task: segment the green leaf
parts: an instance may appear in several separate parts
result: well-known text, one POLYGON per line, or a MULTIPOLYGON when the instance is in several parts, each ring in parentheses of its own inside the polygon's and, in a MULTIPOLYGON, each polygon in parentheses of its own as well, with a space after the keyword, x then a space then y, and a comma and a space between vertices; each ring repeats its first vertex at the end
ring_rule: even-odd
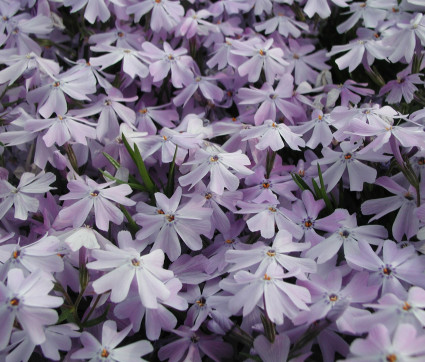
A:
POLYGON ((307 190, 311 191, 313 193, 309 186, 306 183, 298 174, 292 173, 291 174, 291 175, 294 181, 302 191, 307 190))
POLYGON ((57 324, 67 321, 71 323, 76 323, 74 316, 74 312, 73 308, 61 308, 61 314, 60 314, 58 319, 57 324))
POLYGON ((264 329, 265 335, 270 342, 273 343, 274 343, 276 335, 275 327, 273 323, 269 318, 267 315, 265 315, 261 314, 261 319, 264 329))
POLYGON ((317 164, 318 170, 319 182, 320 180, 321 193, 322 197, 325 202, 327 209, 331 212, 335 211, 330 200, 327 194, 325 186, 321 169, 320 164, 317 164))
POLYGON ((136 181, 137 182, 126 182, 116 178, 109 173, 108 171, 104 171, 100 169, 98 170, 107 178, 114 181, 118 184, 127 184, 134 190, 138 190, 146 192, 147 191, 146 187, 145 187, 136 181))
POLYGON ((312 181, 312 182, 314 190, 314 195, 316 200, 321 199, 323 198, 321 192, 321 191, 317 183, 313 178, 312 181))
POLYGON ((114 159, 113 157, 108 154, 104 152, 102 152, 102 153, 115 168, 116 169, 118 170, 121 166, 119 162, 114 159))
POLYGON ((134 149, 132 149, 126 138, 124 134, 122 134, 122 139, 125 146, 131 157, 135 163, 138 169, 139 173, 146 188, 149 193, 152 194, 157 190, 156 186, 155 186, 150 177, 143 160, 141 156, 140 152, 136 144, 134 145, 134 149))
POLYGON ((174 191, 174 182, 175 166, 175 162, 178 148, 177 144, 176 147, 172 162, 170 165, 170 169, 169 170, 167 184, 165 190, 165 194, 169 197, 171 197, 174 191))
POLYGON ((266 178, 269 178, 274 165, 276 154, 276 152, 274 151, 270 151, 267 153, 266 164, 266 178))
POLYGON ((122 205, 120 205, 120 208, 123 213, 125 216, 129 224, 129 228, 132 234, 134 235, 139 229, 138 225, 137 224, 131 216, 127 209, 122 205))
POLYGON ((108 312, 109 312, 110 306, 109 304, 106 309, 102 315, 86 322, 82 324, 83 328, 85 328, 92 327, 106 321, 108 312))

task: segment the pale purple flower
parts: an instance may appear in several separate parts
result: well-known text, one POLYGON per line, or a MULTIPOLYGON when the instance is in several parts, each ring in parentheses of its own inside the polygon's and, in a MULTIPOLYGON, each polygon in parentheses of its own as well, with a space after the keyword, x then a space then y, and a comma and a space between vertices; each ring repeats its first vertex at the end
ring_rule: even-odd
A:
POLYGON ((141 240, 148 238, 154 242, 153 250, 163 250, 172 261, 176 260, 181 254, 181 249, 179 236, 188 247, 192 250, 200 250, 202 247, 202 241, 200 235, 209 232, 209 221, 212 210, 201 206, 194 202, 189 202, 183 205, 179 205, 181 201, 182 191, 179 186, 170 199, 160 192, 155 193, 156 207, 141 203, 137 204, 137 213, 134 218, 137 223, 143 227, 137 234, 137 239, 141 240))
POLYGON ((0 281, 4 281, 9 270, 15 268, 21 269, 25 275, 39 271, 43 271, 47 273, 61 272, 64 268, 64 263, 58 252, 60 248, 60 242, 57 237, 45 235, 44 237, 33 243, 23 246, 20 245, 12 238, 13 243, 6 243, 0 246, 0 281))
POLYGON ((328 167, 323 173, 323 178, 324 182, 327 186, 327 192, 330 192, 335 186, 343 175, 346 170, 348 171, 349 181, 351 191, 362 191, 364 182, 371 183, 375 182, 377 170, 361 162, 361 160, 379 162, 387 162, 392 156, 386 156, 382 154, 371 151, 367 152, 357 152, 359 145, 354 145, 349 142, 342 142, 340 145, 342 152, 335 151, 325 147, 322 151, 324 158, 313 161, 312 164, 318 164, 323 165, 333 163, 332 166, 328 167))
POLYGON ((214 103, 214 101, 218 102, 222 100, 224 93, 221 88, 214 84, 215 78, 213 77, 209 77, 196 75, 192 75, 190 83, 189 83, 174 97, 173 102, 176 106, 182 106, 184 107, 198 89, 206 99, 214 103))
POLYGON ((350 362, 361 362, 366 360, 371 362, 392 361, 419 361, 425 358, 425 335, 419 335, 414 327, 408 324, 400 324, 393 334, 382 324, 377 324, 371 328, 367 338, 365 339, 357 339, 351 344, 350 351, 350 355, 344 360, 350 362))
POLYGON ((61 306, 63 302, 62 298, 48 295, 54 286, 51 275, 41 271, 35 272, 25 278, 22 270, 18 269, 13 269, 8 272, 7 281, 7 285, 0 281, 0 318, 2 327, 0 333, 0 349, 4 349, 7 345, 16 319, 27 333, 29 337, 34 344, 43 344, 46 340, 46 336, 44 332, 44 326, 56 323, 58 316, 57 312, 53 308, 61 306))
POLYGON ((272 151, 277 151, 285 147, 284 140, 290 148, 294 150, 300 150, 299 147, 304 147, 305 143, 300 134, 293 132, 288 126, 283 123, 278 123, 270 119, 266 119, 264 124, 252 127, 241 131, 242 141, 253 139, 257 139, 258 143, 254 146, 260 150, 266 150, 269 146, 272 151))
POLYGON ((181 22, 179 29, 175 32, 179 35, 184 37, 188 39, 192 38, 196 35, 205 36, 212 32, 219 32, 218 26, 205 20, 213 15, 207 10, 203 9, 195 12, 193 9, 189 9, 186 13, 185 18, 181 22))
POLYGON ((258 269, 256 273, 252 274, 246 271, 239 271, 234 276, 234 285, 243 286, 229 301, 229 309, 234 314, 238 313, 241 308, 243 316, 247 316, 258 305, 263 307, 271 321, 279 325, 283 323, 285 315, 292 319, 298 314, 300 310, 308 310, 307 303, 311 303, 311 297, 309 292, 306 288, 282 281, 283 279, 294 275, 291 273, 284 273, 281 267, 276 265, 270 265, 266 271, 258 269))
POLYGON ((13 186, 7 180, 0 180, 0 198, 3 199, 0 205, 0 218, 2 218, 13 205, 14 207, 14 218, 22 220, 27 220, 29 212, 38 212, 39 203, 38 199, 33 194, 43 194, 50 190, 55 189, 49 185, 55 181, 56 177, 50 172, 46 173, 43 171, 37 175, 27 172, 23 173, 20 179, 20 181, 17 187, 13 186))
POLYGON ((252 104, 261 104, 254 117, 255 125, 259 125, 270 118, 274 123, 276 120, 277 109, 287 118, 291 121, 301 115, 299 108, 287 99, 293 97, 293 77, 289 74, 285 74, 280 79, 278 85, 274 89, 268 82, 264 83, 261 89, 252 88, 241 88, 238 92, 239 104, 243 105, 252 104))
POLYGON ((392 225, 392 231, 394 239, 400 242, 404 234, 409 238, 410 238, 418 232, 419 226, 419 220, 415 213, 417 209, 416 204, 416 190, 412 187, 406 188, 400 185, 391 178, 384 176, 377 179, 375 184, 383 187, 394 195, 383 198, 366 200, 361 206, 361 210, 364 215, 376 215, 368 221, 370 222, 376 220, 393 211, 400 209, 392 225))
POLYGON ((47 131, 42 138, 47 147, 51 147, 56 143, 59 147, 71 140, 84 145, 87 145, 87 138, 94 139, 96 138, 96 130, 95 128, 96 124, 79 117, 74 117, 68 114, 61 115, 57 114, 56 117, 47 119, 37 118, 28 119, 25 125, 25 130, 32 132, 37 132, 47 130, 47 131))
POLYGON ((336 321, 336 326, 340 332, 357 333, 356 326, 356 319, 362 317, 367 318, 371 313, 356 306, 361 305, 359 304, 373 301, 377 295, 378 289, 376 286, 368 286, 368 279, 369 276, 367 272, 360 272, 355 274, 345 286, 342 282, 342 274, 338 268, 329 273, 325 279, 316 274, 310 276, 309 280, 302 280, 297 284, 305 287, 310 291, 312 299, 312 304, 309 311, 303 311, 293 320, 296 325, 305 323, 310 324, 318 320, 322 319, 336 307, 342 304, 348 304, 343 308, 343 312, 336 321))
POLYGON ((264 335, 260 335, 255 338, 253 345, 256 353, 260 356, 263 361, 274 362, 286 361, 289 353, 291 341, 286 334, 280 334, 275 336, 273 343, 268 340, 264 335))
POLYGON ((185 163, 184 165, 190 165, 197 166, 193 170, 179 178, 180 185, 184 186, 191 185, 191 188, 198 183, 206 175, 210 172, 210 182, 207 187, 212 191, 219 195, 223 194, 225 188, 231 191, 237 190, 239 183, 239 178, 235 175, 247 176, 254 172, 246 167, 250 162, 249 158, 240 151, 229 153, 223 152, 223 150, 211 151, 209 152, 199 148, 196 152, 193 160, 185 163), (232 168, 236 173, 236 175, 230 171, 229 168, 232 168))
POLYGON ((354 104, 358 104, 362 99, 360 95, 365 96, 369 96, 374 94, 374 90, 367 88, 360 88, 365 87, 369 84, 365 83, 358 83, 348 78, 343 84, 335 85, 326 85, 324 89, 328 91, 326 103, 326 107, 330 108, 334 106, 338 98, 341 97, 341 106, 347 107, 350 103, 354 104))
POLYGON ((223 342, 221 338, 213 335, 207 335, 200 331, 193 332, 188 326, 180 326, 179 328, 173 331, 173 333, 180 337, 180 338, 160 348, 158 352, 158 356, 161 361, 167 360, 170 362, 178 362, 184 360, 195 362, 201 362, 205 355, 212 359, 214 362, 218 362, 227 359, 231 359, 233 355, 233 350, 230 344, 223 342))
POLYGON ((232 39, 226 38, 224 42, 216 44, 214 50, 212 57, 206 62, 206 63, 210 69, 217 65, 219 71, 229 65, 235 68, 239 66, 243 61, 243 57, 239 55, 232 53, 232 39))
POLYGON ((422 287, 425 287, 425 281, 423 277, 425 267, 424 260, 424 256, 418 256, 412 245, 402 249, 397 248, 396 243, 390 240, 386 240, 383 246, 383 252, 382 259, 374 252, 369 244, 364 240, 358 240, 358 249, 349 255, 347 255, 347 260, 350 265, 362 268, 370 272, 369 283, 382 287, 381 295, 388 293, 392 293, 401 298, 403 298, 409 286, 413 285, 422 287))
MULTIPOLYGON (((111 14, 108 8, 108 1, 106 4, 104 0, 64 0, 63 3, 66 6, 71 6, 71 13, 79 11, 85 6, 84 17, 90 24, 94 24, 94 23, 98 17, 101 22, 106 22, 110 18, 111 14)), ((125 6, 125 1, 119 0, 109 0, 113 3, 120 6, 125 6)))
POLYGON ((119 332, 118 333, 116 321, 108 320, 103 325, 101 343, 94 336, 87 332, 83 332, 81 335, 81 341, 84 347, 74 352, 70 357, 72 359, 90 359, 90 361, 94 361, 98 360, 103 361, 119 362, 140 361, 147 361, 141 357, 153 351, 151 343, 145 340, 141 340, 118 348, 116 347, 121 343, 131 330, 132 326, 131 324, 119 332))
POLYGON ((247 225, 250 231, 260 231, 262 237, 267 239, 275 236, 275 230, 277 225, 278 230, 284 230, 290 233, 294 239, 299 240, 303 234, 301 227, 297 225, 291 220, 277 207, 278 203, 264 203, 260 204, 248 203, 240 200, 237 204, 242 209, 236 212, 242 214, 257 214, 247 220, 247 225))
POLYGON ((422 331, 423 327, 425 327, 425 292, 422 288, 414 286, 409 289, 408 293, 403 297, 390 293, 384 295, 379 299, 377 303, 371 304, 365 304, 364 307, 376 309, 373 314, 363 318, 361 317, 355 321, 356 327, 359 332, 365 332, 369 329, 371 324, 383 323, 390 331, 394 331, 398 325, 407 323, 415 327, 418 331, 422 331))
POLYGON ((94 66, 100 66, 100 71, 112 65, 122 61, 122 68, 123 72, 129 75, 133 79, 137 76, 142 79, 146 78, 149 73, 148 67, 144 62, 148 62, 142 52, 131 48, 120 48, 104 44, 101 44, 96 46, 92 46, 90 49, 95 52, 104 52, 108 54, 97 57, 90 57, 90 64, 94 66))
POLYGON ((138 130, 144 132, 148 132, 149 136, 157 133, 157 127, 154 122, 158 123, 162 127, 174 128, 174 124, 173 121, 177 121, 179 119, 179 115, 176 109, 168 108, 169 104, 154 106, 144 102, 142 98, 138 103, 136 107, 137 112, 136 113, 136 125, 138 130))
POLYGON ((136 119, 136 114, 134 110, 121 104, 121 102, 131 102, 137 100, 137 96, 128 98, 123 96, 121 92, 116 88, 108 89, 108 95, 100 95, 95 103, 83 109, 77 109, 69 113, 78 117, 82 117, 91 116, 99 113, 97 128, 97 136, 100 140, 104 140, 105 138, 112 139, 119 135, 119 126, 118 117, 131 127, 134 128, 134 124, 136 119))
POLYGON ((61 200, 78 200, 73 203, 63 208, 59 213, 55 223, 67 225, 71 225, 75 228, 80 227, 85 221, 87 217, 93 208, 95 213, 96 225, 99 229, 107 231, 109 227, 110 220, 116 224, 121 224, 123 221, 123 215, 120 209, 113 203, 117 203, 126 206, 132 206, 137 203, 125 197, 132 193, 132 189, 126 184, 109 187, 114 184, 114 181, 100 184, 86 177, 85 179, 73 180, 69 182, 67 186, 71 192, 60 197, 61 200))
POLYGON ((161 50, 153 44, 149 42, 144 42, 141 47, 145 53, 144 56, 151 59, 149 70, 154 82, 162 80, 166 77, 171 69, 171 80, 174 87, 179 88, 189 84, 193 78, 193 74, 190 68, 193 63, 193 59, 187 55, 187 49, 183 48, 174 49, 165 41, 162 48, 165 50, 161 50))
POLYGON ((276 6, 274 10, 274 16, 268 19, 261 23, 255 24, 255 30, 259 32, 263 31, 267 34, 271 34, 276 30, 283 36, 287 38, 289 34, 295 38, 301 37, 301 30, 306 31, 308 30, 308 25, 305 23, 296 20, 294 15, 292 11, 285 7, 276 6))
POLYGON ((323 114, 323 112, 319 110, 314 110, 312 114, 312 118, 309 122, 301 123, 291 129, 295 132, 305 134, 312 129, 313 130, 309 139, 304 146, 314 149, 320 144, 324 147, 328 147, 333 139, 333 135, 330 127, 332 123, 332 120, 330 114, 323 114))
POLYGON ((162 28, 168 32, 172 31, 181 20, 184 15, 184 8, 181 6, 179 1, 159 0, 149 0, 139 1, 131 0, 131 3, 128 5, 126 10, 128 14, 134 14, 134 21, 138 23, 142 17, 149 12, 152 11, 150 24, 151 28, 154 32, 159 32, 162 28))
POLYGON ((336 255, 342 246, 343 246, 346 259, 358 251, 358 242, 365 240, 369 243, 381 247, 388 233, 384 226, 380 225, 365 225, 357 226, 356 215, 352 214, 344 220, 339 222, 340 226, 336 231, 329 235, 323 240, 306 252, 306 256, 314 259, 317 257, 317 263, 321 264, 326 262, 336 255))
POLYGON ((414 84, 424 84, 424 81, 420 79, 421 74, 409 74, 412 72, 408 69, 398 72, 396 80, 392 80, 382 87, 379 93, 380 97, 381 96, 387 93, 386 100, 389 104, 395 104, 399 103, 403 98, 406 103, 410 103, 414 98, 414 94, 418 89, 414 84))
POLYGON ((157 309, 158 305, 158 299, 164 301, 170 296, 170 292, 165 283, 174 277, 174 272, 163 269, 164 259, 164 252, 160 250, 151 251, 149 254, 141 255, 139 250, 141 249, 133 239, 128 231, 121 231, 118 235, 119 248, 113 245, 106 245, 105 250, 92 250, 90 255, 97 260, 87 264, 87 269, 102 270, 111 270, 92 283, 94 291, 99 294, 111 290, 110 300, 115 303, 122 302, 127 296, 133 280, 137 280, 138 293, 142 304, 147 308, 157 309))
POLYGON ((228 250, 225 255, 225 261, 232 264, 228 270, 229 272, 241 270, 247 268, 252 271, 257 270, 266 271, 270 265, 278 265, 292 274, 293 274, 299 279, 305 279, 305 274, 316 273, 316 264, 313 260, 306 258, 299 257, 299 252, 304 251, 310 247, 309 243, 296 243, 292 242, 292 237, 284 231, 279 231, 276 235, 271 246, 265 245, 262 241, 251 245, 251 249, 245 250, 228 250))
POLYGON ((284 53, 283 53, 282 49, 276 47, 272 48, 273 39, 268 39, 265 43, 259 38, 253 38, 245 42, 234 40, 232 43, 234 50, 230 51, 234 54, 249 57, 250 59, 246 61, 238 67, 238 71, 241 76, 248 76, 248 80, 251 82, 255 82, 259 79, 262 68, 263 69, 268 83, 272 84, 274 82, 276 75, 283 75, 285 72, 285 68, 288 64, 283 58, 284 53))
POLYGON ((48 118, 54 113, 61 115, 65 114, 67 112, 68 108, 65 94, 74 99, 82 101, 91 101, 86 95, 96 93, 96 79, 92 73, 80 72, 73 72, 69 71, 53 77, 53 80, 42 86, 32 90, 27 93, 27 99, 30 104, 38 103, 38 111, 44 118, 48 118))
MULTIPOLYGON (((311 18, 317 13, 322 19, 327 18, 331 15, 331 10, 329 5, 328 0, 307 0, 307 1, 303 9, 306 14, 311 18)), ((332 0, 333 3, 340 7, 345 7, 349 6, 346 1, 342 0, 332 0)), ((350 0, 348 0, 349 3, 350 0)))

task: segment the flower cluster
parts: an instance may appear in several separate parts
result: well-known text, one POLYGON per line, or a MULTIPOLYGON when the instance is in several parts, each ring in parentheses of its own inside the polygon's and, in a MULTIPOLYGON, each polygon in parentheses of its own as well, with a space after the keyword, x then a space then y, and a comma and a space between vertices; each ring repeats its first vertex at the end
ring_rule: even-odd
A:
POLYGON ((0 0, 0 359, 11 362, 40 358, 44 360, 135 361, 287 361, 378 361, 425 360, 425 5, 423 0, 39 0, 0 0))

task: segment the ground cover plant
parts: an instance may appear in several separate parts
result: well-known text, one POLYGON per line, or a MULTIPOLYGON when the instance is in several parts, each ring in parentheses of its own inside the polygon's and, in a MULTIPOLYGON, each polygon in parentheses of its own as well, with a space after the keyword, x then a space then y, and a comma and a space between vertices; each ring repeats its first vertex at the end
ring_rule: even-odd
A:
POLYGON ((416 361, 425 360, 425 92, 424 87, 425 1, 419 0, 0 0, 0 359, 9 362, 45 360, 136 361, 416 361))

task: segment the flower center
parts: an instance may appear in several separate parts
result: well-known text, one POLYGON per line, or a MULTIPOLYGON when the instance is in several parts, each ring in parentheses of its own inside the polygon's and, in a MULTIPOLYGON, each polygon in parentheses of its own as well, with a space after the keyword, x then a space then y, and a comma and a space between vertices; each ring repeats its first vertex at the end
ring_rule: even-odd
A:
POLYGON ((344 157, 347 161, 348 160, 352 158, 352 155, 349 153, 348 153, 344 155, 344 157))
POLYGON ((216 155, 215 155, 211 157, 210 156, 210 161, 213 162, 217 162, 219 159, 220 158, 216 155))
POLYGON ((57 81, 52 85, 55 87, 59 87, 60 86, 60 82, 58 81, 57 81))
POLYGON ((396 362, 397 360, 397 358, 395 354, 391 354, 386 356, 386 361, 391 362, 396 362))
POLYGON ((165 214, 165 213, 162 209, 158 209, 156 210, 158 214, 165 214))
POLYGON ((231 244, 235 241, 232 239, 228 239, 224 241, 226 242, 224 243, 231 244))
POLYGON ((333 294, 329 295, 329 300, 332 302, 336 302, 338 300, 338 296, 336 294, 333 294))
POLYGON ((404 302, 402 309, 403 307, 403 310, 407 311, 411 309, 411 305, 406 301, 407 302, 404 302))
POLYGON ((136 259, 138 258, 133 258, 131 261, 132 265, 136 267, 140 266, 140 260, 136 259))
POLYGON ((104 348, 101 353, 101 357, 103 358, 107 358, 109 356, 109 352, 104 348))
POLYGON ((92 191, 90 194, 92 197, 97 197, 98 196, 100 192, 97 190, 92 191))
POLYGON ((119 32, 118 31, 117 36, 121 38, 124 37, 124 33, 123 32, 119 32))
POLYGON ((212 194, 211 193, 207 193, 203 196, 208 200, 212 198, 212 194))
POLYGON ((145 109, 141 109, 140 108, 139 113, 144 114, 146 114, 148 110, 146 109, 148 108, 143 108, 145 109))
POLYGON ((392 272, 391 267, 390 269, 387 265, 386 267, 384 267, 382 271, 383 271, 384 274, 388 276, 391 275, 392 272))
POLYGON ((411 201, 414 200, 414 197, 408 192, 407 193, 406 192, 404 196, 407 200, 411 201))
POLYGON ((272 212, 276 212, 276 208, 272 207, 269 207, 268 210, 272 212))
POLYGON ((275 250, 271 249, 265 253, 270 257, 272 257, 276 255, 276 254, 275 250))
POLYGON ((196 343, 198 342, 200 338, 196 335, 194 335, 196 334, 192 335, 191 340, 192 343, 196 343))
POLYGON ((424 165, 425 163, 425 158, 421 157, 422 158, 419 158, 417 162, 419 166, 420 165, 424 165))
POLYGON ((20 301, 19 300, 18 298, 12 298, 10 301, 10 305, 14 306, 18 306, 20 301))
POLYGON ((175 219, 174 215, 170 214, 168 214, 164 217, 166 218, 168 222, 171 222, 175 220, 175 219))
POLYGON ((343 230, 343 231, 339 233, 342 237, 347 238, 349 235, 349 231, 347 230, 343 230))
POLYGON ((20 252, 19 250, 15 250, 16 251, 13 251, 12 256, 15 260, 16 259, 19 257, 20 253, 20 252))
POLYGON ((206 301, 204 297, 199 298, 197 301, 196 299, 196 305, 197 303, 199 307, 203 307, 206 303, 206 301))
POLYGON ((271 279, 271 277, 266 274, 264 274, 264 280, 270 281, 271 279))
POLYGON ((268 182, 264 182, 262 185, 263 188, 268 189, 270 187, 270 183, 268 182))
POLYGON ((304 223, 305 227, 309 228, 313 225, 310 219, 306 220, 304 223))

